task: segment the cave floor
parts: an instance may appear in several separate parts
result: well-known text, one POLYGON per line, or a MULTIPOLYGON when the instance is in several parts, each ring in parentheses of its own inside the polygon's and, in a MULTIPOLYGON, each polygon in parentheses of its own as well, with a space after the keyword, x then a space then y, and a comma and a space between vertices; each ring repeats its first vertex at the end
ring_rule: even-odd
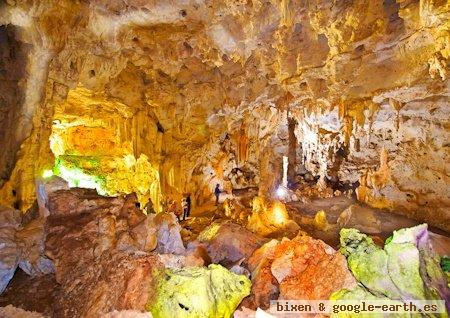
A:
MULTIPOLYGON (((369 207, 360 203, 357 203, 356 199, 343 196, 314 199, 307 203, 299 202, 291 202, 287 204, 293 218, 305 232, 314 237, 322 240, 337 249, 339 243, 339 232, 342 227, 355 227, 379 240, 380 243, 390 236, 393 231, 403 228, 410 227, 423 223, 399 214, 379 209, 369 207), (361 213, 362 220, 354 220, 361 222, 348 224, 348 226, 340 226, 337 221, 344 210, 348 209, 351 205, 356 206, 355 213, 361 213), (328 223, 326 230, 319 230, 313 225, 311 221, 319 210, 325 211, 328 223)), ((434 241, 447 242, 443 244, 435 244, 444 256, 450 254, 450 234, 438 228, 428 227, 433 234, 434 241), (444 249, 446 253, 443 253, 444 249)))
MULTIPOLYGON (((307 202, 294 201, 286 204, 289 212, 293 220, 298 223, 301 229, 310 235, 315 238, 321 239, 334 248, 338 248, 339 244, 339 232, 342 227, 355 227, 368 234, 371 234, 373 238, 381 244, 387 238, 396 230, 421 224, 421 222, 396 213, 370 207, 360 203, 355 199, 343 195, 329 198, 320 198, 312 199, 307 202), (353 223, 343 226, 338 224, 338 220, 343 211, 347 209, 352 205, 357 207, 354 213, 358 214, 358 218, 354 219, 353 223), (314 218, 316 213, 321 210, 325 211, 328 223, 325 229, 318 229, 314 224, 314 218)), ((188 241, 191 240, 207 226, 215 221, 227 220, 223 210, 216 206, 211 202, 194 209, 191 216, 188 220, 181 222, 183 227, 188 229, 192 235, 184 240, 188 241)), ((429 228, 432 233, 432 238, 435 242, 436 247, 442 255, 450 255, 450 234, 440 229, 430 226, 429 228)), ((234 197, 243 203, 247 207, 249 215, 252 209, 249 206, 250 201, 246 193, 240 193, 240 195, 234 197)), ((279 233, 272 236, 280 240, 282 236, 292 237, 291 233, 279 233)))
MULTIPOLYGON (((290 202, 286 204, 291 218, 299 224, 301 230, 316 238, 321 239, 334 248, 339 248, 339 231, 343 226, 338 224, 339 215, 351 206, 358 206, 354 213, 365 219, 362 224, 352 224, 347 227, 355 227, 362 226, 361 231, 367 230, 380 245, 395 230, 416 225, 421 222, 404 216, 365 206, 358 203, 355 199, 344 196, 314 199, 307 202, 290 202), (314 224, 314 217, 319 210, 326 211, 327 223, 325 229, 319 229, 314 224)), ((52 306, 54 293, 58 288, 54 275, 46 275, 42 277, 31 278, 19 269, 18 269, 7 289, 0 297, 0 306, 5 306, 9 304, 31 311, 36 311, 52 317, 52 306)), ((183 239, 185 243, 195 239, 199 233, 213 222, 221 222, 231 220, 225 216, 223 208, 215 206, 214 203, 208 203, 194 209, 191 217, 181 222, 183 239)), ((434 228, 430 228, 430 233, 434 248, 440 255, 450 255, 450 234, 434 228)), ((246 210, 251 213, 248 197, 244 194, 236 199, 242 199, 246 206, 246 210)), ((284 233, 280 232, 270 237, 279 239, 284 236, 293 237, 296 233, 284 233)), ((362 220, 356 219, 356 223, 362 220)))

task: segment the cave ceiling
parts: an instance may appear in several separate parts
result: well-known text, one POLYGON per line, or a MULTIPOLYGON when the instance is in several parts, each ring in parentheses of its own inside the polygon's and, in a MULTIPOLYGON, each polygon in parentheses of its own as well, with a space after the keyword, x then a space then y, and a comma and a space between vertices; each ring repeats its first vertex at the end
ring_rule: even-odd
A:
POLYGON ((3 201, 11 203, 14 199, 10 193, 19 183, 22 209, 32 203, 33 176, 52 165, 55 157, 63 154, 50 151, 51 137, 59 127, 74 127, 77 122, 93 134, 90 138, 97 138, 94 127, 110 128, 121 135, 124 151, 138 158, 142 153, 161 175, 161 189, 171 192, 194 191, 199 201, 216 181, 223 178, 231 188, 273 184, 277 181, 271 172, 280 168, 281 157, 288 151, 287 117, 295 118, 298 124, 295 133, 301 145, 299 157, 309 172, 323 179, 361 183, 360 199, 381 207, 394 207, 399 202, 408 208, 430 201, 449 202, 448 193, 442 197, 448 181, 446 138, 448 134, 448 58, 450 54, 450 2, 443 0, 329 1, 319 0, 239 1, 235 0, 123 1, 92 0, 88 1, 32 1, 8 0, 0 6, 0 19, 7 49, 20 52, 19 57, 12 56, 1 65, 7 83, 0 86, 4 96, 16 96, 4 100, 1 120, 8 129, 1 137, 10 157, 5 156, 1 169, 3 201), (387 182, 370 181, 370 175, 382 171, 382 150, 399 155, 387 182), (404 181, 425 167, 434 164, 438 166, 417 186, 404 181), (397 194, 389 198, 375 198, 390 181, 397 194), (344 162, 337 160, 334 154, 341 148, 347 154, 344 162), (403 137, 386 138, 387 133, 400 130, 403 137), (403 193, 414 193, 414 204, 407 200, 403 193), (411 172, 401 171, 400 165, 406 165, 411 172), (435 181, 439 190, 428 190, 435 181), (434 155, 422 154, 428 150, 434 150, 434 155))

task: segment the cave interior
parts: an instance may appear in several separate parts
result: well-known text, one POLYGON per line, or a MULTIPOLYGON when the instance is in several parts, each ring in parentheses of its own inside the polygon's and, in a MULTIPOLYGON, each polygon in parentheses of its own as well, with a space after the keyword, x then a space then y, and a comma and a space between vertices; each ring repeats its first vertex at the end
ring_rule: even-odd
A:
MULTIPOLYGON (((450 302, 450 0, 7 0, 0 2, 0 317, 225 318, 289 317, 290 302, 386 302, 390 305, 414 301, 431 302, 437 308, 426 312, 427 317, 448 317, 450 302)), ((360 312, 334 312, 328 306, 325 311, 309 310, 310 314, 340 317, 360 317, 360 312)), ((412 313, 397 313, 399 317, 412 317, 412 313)), ((384 317, 380 310, 373 317, 384 317)))

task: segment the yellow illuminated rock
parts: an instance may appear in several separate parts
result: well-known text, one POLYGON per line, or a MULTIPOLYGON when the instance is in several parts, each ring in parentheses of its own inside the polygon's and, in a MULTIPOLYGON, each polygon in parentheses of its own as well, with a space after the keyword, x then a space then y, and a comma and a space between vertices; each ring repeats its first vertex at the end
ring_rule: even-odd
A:
POLYGON ((339 185, 355 188, 359 181, 358 198, 365 203, 415 217, 446 229, 450 223, 448 189, 448 61, 450 54, 449 1, 420 0, 406 1, 363 1, 288 0, 279 2, 214 0, 207 3, 150 1, 47 1, 9 1, 1 7, 2 45, 3 58, 1 91, 3 109, 0 118, 0 145, 4 150, 0 156, 0 202, 24 211, 34 203, 34 177, 51 168, 57 156, 102 156, 102 169, 116 169, 116 174, 109 173, 110 193, 139 190, 141 198, 146 197, 144 173, 130 181, 116 180, 132 157, 140 163, 129 170, 150 171, 142 156, 146 156, 153 175, 159 175, 159 190, 154 182, 148 186, 154 198, 158 190, 164 198, 178 200, 185 193, 190 193, 195 205, 202 205, 214 200, 213 190, 217 182, 227 191, 257 188, 261 195, 273 197, 280 180, 282 156, 288 156, 294 167, 289 169, 290 184, 315 181, 319 190, 335 188, 339 185), (386 149, 389 174, 374 174, 380 167, 382 149, 386 149))
POLYGON ((271 234, 285 230, 294 229, 298 229, 298 225, 292 220, 290 218, 285 205, 279 201, 275 201, 271 203, 266 202, 264 198, 258 196, 253 199, 253 206, 251 215, 249 217, 247 226, 252 232, 257 233, 263 236, 267 236, 271 234))

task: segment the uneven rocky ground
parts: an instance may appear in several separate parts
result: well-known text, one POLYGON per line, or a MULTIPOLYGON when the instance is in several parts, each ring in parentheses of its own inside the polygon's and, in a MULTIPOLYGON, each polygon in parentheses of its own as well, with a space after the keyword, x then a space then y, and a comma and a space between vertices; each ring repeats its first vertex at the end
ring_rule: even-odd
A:
POLYGON ((449 112, 450 2, 443 0, 0 0, 0 294, 0 304, 17 306, 0 308, 0 316, 26 316, 21 308, 52 317, 198 317, 251 317, 265 309, 273 299, 348 299, 362 297, 400 300, 450 297, 448 289, 450 214, 450 131, 449 112), (172 212, 180 211, 180 201, 189 195, 194 215, 181 223, 172 212), (218 186, 222 204, 214 206, 214 189, 218 186))
POLYGON ((302 189, 306 181, 311 191, 354 189, 360 202, 412 217, 448 231, 450 222, 449 205, 448 99, 450 95, 448 74, 449 42, 449 6, 447 1, 427 0, 354 0, 350 1, 330 0, 237 1, 231 0, 186 1, 100 0, 80 1, 64 0, 10 0, 0 3, 1 79, 0 148, 5 149, 0 156, 0 203, 25 211, 36 201, 35 177, 49 170, 65 178, 74 186, 87 186, 109 195, 135 192, 143 206, 150 199, 159 212, 169 200, 180 201, 183 194, 190 193, 197 206, 210 202, 216 184, 229 193, 254 187, 263 195, 272 197, 282 180, 283 156, 289 157, 288 182, 292 189, 302 189))
MULTIPOLYGON (((0 306, 9 305, 49 317, 122 317, 137 317, 148 309, 156 317, 192 317, 199 313, 211 317, 229 317, 237 308, 236 317, 251 317, 258 308, 268 310, 271 299, 327 299, 341 290, 356 289, 358 274, 348 269, 346 257, 339 250, 339 229, 344 228, 356 228, 370 235, 368 239, 383 247, 383 240, 395 230, 416 225, 418 222, 359 205, 352 199, 341 197, 311 200, 307 203, 289 203, 287 217, 297 221, 300 226, 293 227, 288 219, 274 226, 268 215, 273 212, 258 210, 267 224, 264 231, 270 228, 272 232, 263 235, 249 231, 263 229, 251 225, 255 210, 245 208, 248 199, 244 192, 232 206, 244 207, 242 211, 228 210, 231 200, 218 207, 210 206, 197 212, 179 225, 173 214, 145 215, 136 207, 138 202, 135 196, 108 198, 99 196, 92 190, 80 189, 62 190, 54 189, 48 193, 48 214, 40 236, 45 249, 37 253, 54 263, 54 273, 26 273, 18 268, 0 299, 0 306), (191 301, 192 293, 199 287, 216 289, 214 298, 210 293, 198 309, 191 301), (201 272, 191 273, 200 269, 218 277, 220 283, 201 279, 201 272), (173 279, 176 286, 164 285, 164 277, 173 279), (231 291, 235 298, 229 302, 223 297, 231 291), (168 310, 179 305, 181 312, 168 310), (243 281, 232 288, 235 279, 243 281), (214 268, 212 264, 220 264, 221 268, 214 268), (325 219, 318 217, 325 214, 325 219)), ((450 255, 450 237, 441 230, 440 234, 429 232, 429 241, 439 255, 450 255)), ((21 233, 32 221, 28 220, 16 230, 21 233)), ((40 259, 35 257, 29 264, 33 265, 40 259)), ((17 314, 5 313, 5 317, 12 317, 17 314)), ((27 260, 30 252, 21 257, 27 260)), ((19 247, 17 254, 23 255, 19 247)), ((0 249, 0 254, 8 250, 0 249)))

